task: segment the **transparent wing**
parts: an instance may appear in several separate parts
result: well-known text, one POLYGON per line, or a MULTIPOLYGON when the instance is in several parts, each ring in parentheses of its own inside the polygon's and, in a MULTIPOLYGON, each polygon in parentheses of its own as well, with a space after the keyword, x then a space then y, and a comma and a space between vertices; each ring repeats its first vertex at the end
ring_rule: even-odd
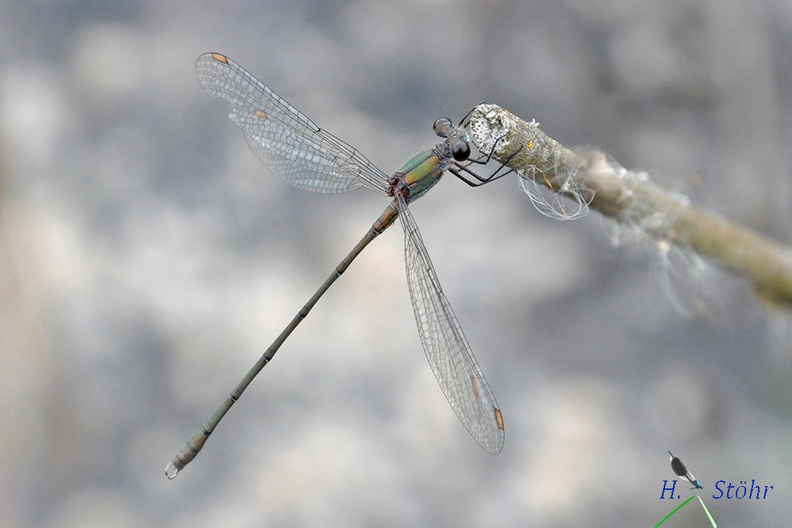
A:
POLYGON ((196 60, 196 70, 200 83, 208 94, 215 98, 227 101, 231 107, 229 118, 245 132, 247 143, 260 160, 282 179, 300 189, 325 193, 343 193, 363 186, 387 196, 388 177, 351 146, 322 129, 236 63, 219 53, 205 53, 196 60))
POLYGON ((497 454, 502 450, 505 436, 502 416, 494 396, 472 352, 459 323, 448 301, 443 293, 416 224, 403 198, 397 193, 399 216, 405 232, 405 255, 408 285, 420 338, 430 366, 443 392, 454 411, 475 440, 490 453, 497 454))

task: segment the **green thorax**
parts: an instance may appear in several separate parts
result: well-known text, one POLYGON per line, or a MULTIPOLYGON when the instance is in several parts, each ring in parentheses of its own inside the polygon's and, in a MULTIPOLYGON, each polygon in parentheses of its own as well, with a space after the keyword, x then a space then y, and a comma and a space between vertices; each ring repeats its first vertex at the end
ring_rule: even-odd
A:
POLYGON ((412 201, 422 196, 439 181, 448 164, 447 160, 440 157, 434 148, 417 154, 403 165, 396 174, 402 177, 405 185, 409 188, 409 194, 408 201, 412 201))

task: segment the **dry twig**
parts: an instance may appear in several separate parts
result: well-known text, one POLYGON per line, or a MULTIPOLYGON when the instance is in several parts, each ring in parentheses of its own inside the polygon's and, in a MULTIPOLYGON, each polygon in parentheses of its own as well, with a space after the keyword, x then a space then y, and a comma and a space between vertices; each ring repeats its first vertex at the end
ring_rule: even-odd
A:
POLYGON ((601 151, 594 150, 578 153, 566 148, 542 132, 535 121, 527 122, 496 105, 482 104, 475 108, 468 119, 473 143, 483 152, 492 152, 494 158, 504 163, 520 176, 523 187, 540 210, 553 217, 568 219, 582 214, 589 206, 620 223, 640 230, 655 239, 672 243, 681 248, 707 258, 719 266, 748 278, 763 298, 786 308, 792 308, 792 250, 760 234, 730 222, 715 213, 693 207, 685 196, 667 191, 653 184, 643 172, 630 171, 621 167, 601 151), (571 209, 561 196, 569 197, 576 205, 571 209))

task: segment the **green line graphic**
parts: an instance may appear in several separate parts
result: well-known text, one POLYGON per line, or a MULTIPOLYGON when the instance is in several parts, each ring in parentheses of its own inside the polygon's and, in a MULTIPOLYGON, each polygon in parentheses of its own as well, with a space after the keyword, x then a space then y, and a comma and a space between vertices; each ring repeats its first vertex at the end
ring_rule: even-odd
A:
POLYGON ((713 528, 717 528, 717 525, 704 504, 701 498, 697 495, 701 504, 709 519, 713 528))
POLYGON ((658 523, 654 527, 657 528, 661 525, 669 518, 679 510, 687 504, 694 498, 698 495, 693 495, 685 501, 680 505, 672 511, 658 523))
POLYGON ((718 528, 714 520, 707 509, 699 495, 694 494, 667 515, 659 522, 655 526, 654 528, 657 528, 683 507, 693 500, 694 498, 698 498, 713 528, 718 528))

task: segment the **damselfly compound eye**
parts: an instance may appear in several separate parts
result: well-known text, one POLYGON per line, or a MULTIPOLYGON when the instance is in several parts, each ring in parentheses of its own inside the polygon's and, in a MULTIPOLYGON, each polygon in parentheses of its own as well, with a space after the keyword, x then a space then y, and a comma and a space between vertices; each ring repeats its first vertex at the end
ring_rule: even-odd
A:
POLYGON ((436 135, 440 137, 447 137, 448 131, 453 128, 453 124, 449 118, 445 117, 441 117, 436 120, 433 125, 433 130, 436 135))
POLYGON ((468 159, 471 153, 469 145, 467 142, 460 140, 453 145, 452 150, 452 154, 453 158, 457 161, 464 161, 468 159))

